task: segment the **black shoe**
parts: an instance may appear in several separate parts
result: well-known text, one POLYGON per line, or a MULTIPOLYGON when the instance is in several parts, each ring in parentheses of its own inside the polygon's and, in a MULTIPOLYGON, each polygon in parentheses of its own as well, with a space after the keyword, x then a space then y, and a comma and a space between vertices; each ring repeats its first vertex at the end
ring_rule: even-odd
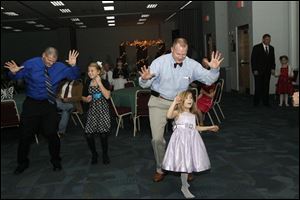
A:
POLYGON ((97 164, 98 162, 98 154, 93 154, 92 157, 91 164, 94 165, 92 164, 97 164))
POLYGON ((53 165, 53 171, 58 171, 62 170, 62 166, 60 162, 54 162, 52 163, 53 165))
POLYGON ((21 173, 30 166, 29 165, 28 163, 24 164, 19 164, 16 169, 15 168, 14 174, 16 174, 16 175, 21 173))
POLYGON ((62 138, 66 135, 64 133, 60 132, 57 133, 57 134, 59 138, 62 138))
POLYGON ((103 158, 102 156, 103 160, 103 164, 105 164, 106 165, 110 163, 110 160, 107 154, 103 154, 103 158))

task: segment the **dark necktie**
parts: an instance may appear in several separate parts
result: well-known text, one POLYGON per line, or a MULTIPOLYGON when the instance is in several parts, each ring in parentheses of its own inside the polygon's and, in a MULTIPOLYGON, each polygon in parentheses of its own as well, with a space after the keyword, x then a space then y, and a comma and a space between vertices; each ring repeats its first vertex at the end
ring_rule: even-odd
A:
POLYGON ((72 81, 69 81, 67 86, 65 90, 64 97, 65 98, 69 97, 68 96, 69 90, 69 86, 71 82, 72 81))
POLYGON ((56 96, 54 92, 53 93, 52 85, 48 71, 48 67, 46 65, 45 68, 45 72, 44 70, 45 78, 45 82, 48 96, 48 100, 51 104, 55 104, 56 100, 55 101, 56 97, 56 96))
POLYGON ((178 67, 177 66, 178 64, 181 68, 183 64, 184 63, 174 63, 174 68, 178 67))
POLYGON ((266 45, 265 50, 266 54, 269 54, 268 47, 266 45))

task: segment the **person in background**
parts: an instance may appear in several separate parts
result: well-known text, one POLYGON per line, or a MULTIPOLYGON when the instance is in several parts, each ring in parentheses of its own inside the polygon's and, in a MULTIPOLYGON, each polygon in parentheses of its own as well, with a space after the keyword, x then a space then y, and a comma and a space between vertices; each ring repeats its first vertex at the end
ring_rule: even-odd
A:
POLYGON ((114 82, 113 80, 114 90, 116 90, 121 89, 125 87, 124 84, 126 83, 129 76, 128 70, 127 69, 124 65, 121 58, 117 58, 116 65, 116 66, 113 71, 113 76, 114 82))
POLYGON ((68 80, 66 79, 62 81, 61 82, 58 88, 58 92, 56 100, 57 107, 59 111, 60 113, 61 111, 61 118, 59 122, 58 130, 58 134, 61 139, 65 134, 70 116, 73 111, 77 111, 78 113, 82 114, 83 112, 81 104, 83 85, 80 79, 76 80, 68 80))
POLYGON ((290 65, 289 67, 288 61, 288 57, 286 55, 280 56, 279 60, 280 58, 281 66, 279 76, 276 86, 276 93, 280 95, 280 101, 279 106, 281 107, 284 100, 285 106, 289 106, 288 101, 288 97, 293 94, 294 90, 293 86, 292 81, 294 74, 293 75, 293 70, 290 65))
POLYGON ((103 79, 107 81, 108 81, 108 82, 110 85, 110 89, 112 92, 113 88, 113 73, 111 69, 111 67, 108 63, 104 63, 103 66, 103 75, 100 77, 103 79))
POLYGON ((254 46, 251 55, 251 65, 255 83, 254 97, 254 101, 253 102, 254 106, 258 106, 261 100, 262 100, 263 104, 268 107, 270 106, 269 99, 269 92, 270 78, 271 74, 275 76, 275 56, 274 47, 270 45, 271 40, 271 36, 268 34, 264 34, 262 38, 262 43, 258 44, 254 46))
POLYGON ((62 169, 60 153, 60 140, 57 134, 58 121, 58 117, 56 101, 57 88, 59 83, 65 78, 73 80, 80 78, 80 68, 76 65, 76 61, 79 54, 76 50, 69 51, 69 59, 65 61, 72 67, 67 66, 61 62, 57 62, 58 56, 57 50, 53 47, 47 47, 44 51, 41 57, 36 57, 28 60, 23 63, 22 66, 18 66, 13 60, 5 63, 5 67, 10 70, 9 75, 12 79, 19 79, 24 78, 27 85, 26 90, 26 98, 23 104, 23 110, 21 114, 20 121, 22 131, 20 134, 20 139, 18 147, 17 159, 18 165, 13 174, 19 174, 29 167, 29 161, 28 156, 32 139, 38 131, 39 127, 42 127, 44 134, 48 140, 49 153, 51 157, 50 163, 52 163, 54 172, 62 169))

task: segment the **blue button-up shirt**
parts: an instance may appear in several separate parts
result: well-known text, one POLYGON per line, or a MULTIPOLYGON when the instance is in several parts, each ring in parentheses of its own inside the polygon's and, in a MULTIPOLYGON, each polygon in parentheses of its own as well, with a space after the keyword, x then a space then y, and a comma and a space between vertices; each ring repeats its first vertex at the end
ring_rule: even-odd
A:
POLYGON ((140 76, 139 81, 140 86, 144 88, 149 87, 153 90, 160 93, 161 96, 167 99, 171 100, 175 98, 177 94, 188 89, 190 83, 196 80, 200 81, 207 85, 211 85, 213 83, 218 79, 219 75, 219 68, 215 69, 208 70, 204 68, 201 64, 194 60, 187 57, 184 59, 182 67, 178 65, 174 69, 174 63, 176 63, 171 53, 169 54, 163 55, 154 60, 149 67, 150 73, 155 75, 152 79, 148 80, 143 80, 140 76))
MULTIPOLYGON (((26 84, 26 95, 34 99, 39 100, 44 100, 48 99, 48 96, 45 81, 45 65, 41 57, 35 57, 24 62, 23 64, 24 68, 22 69, 14 75, 9 71, 8 76, 14 80, 19 79, 24 79, 26 84)), ((55 62, 48 70, 53 90, 57 94, 57 89, 60 81, 66 78, 72 80, 78 79, 80 76, 80 68, 77 66, 69 67, 64 64, 60 62, 55 62)))

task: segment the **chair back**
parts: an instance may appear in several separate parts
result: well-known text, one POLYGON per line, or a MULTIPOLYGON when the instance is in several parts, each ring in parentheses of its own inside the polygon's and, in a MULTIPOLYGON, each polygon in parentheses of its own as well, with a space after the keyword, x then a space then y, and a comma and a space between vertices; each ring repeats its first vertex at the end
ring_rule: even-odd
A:
POLYGON ((135 83, 133 81, 129 81, 123 85, 125 86, 123 87, 127 88, 131 87, 135 87, 135 83))
POLYGON ((189 89, 192 93, 194 101, 196 101, 196 100, 198 96, 198 89, 196 88, 189 88, 189 89))
POLYGON ((149 111, 148 104, 151 94, 150 90, 138 90, 136 91, 135 100, 135 116, 149 116, 149 111))
POLYGON ((224 79, 220 79, 218 82, 216 87, 219 87, 217 88, 216 89, 216 96, 215 94, 216 98, 215 101, 216 103, 220 103, 221 101, 222 96, 223 92, 224 83, 224 79))

